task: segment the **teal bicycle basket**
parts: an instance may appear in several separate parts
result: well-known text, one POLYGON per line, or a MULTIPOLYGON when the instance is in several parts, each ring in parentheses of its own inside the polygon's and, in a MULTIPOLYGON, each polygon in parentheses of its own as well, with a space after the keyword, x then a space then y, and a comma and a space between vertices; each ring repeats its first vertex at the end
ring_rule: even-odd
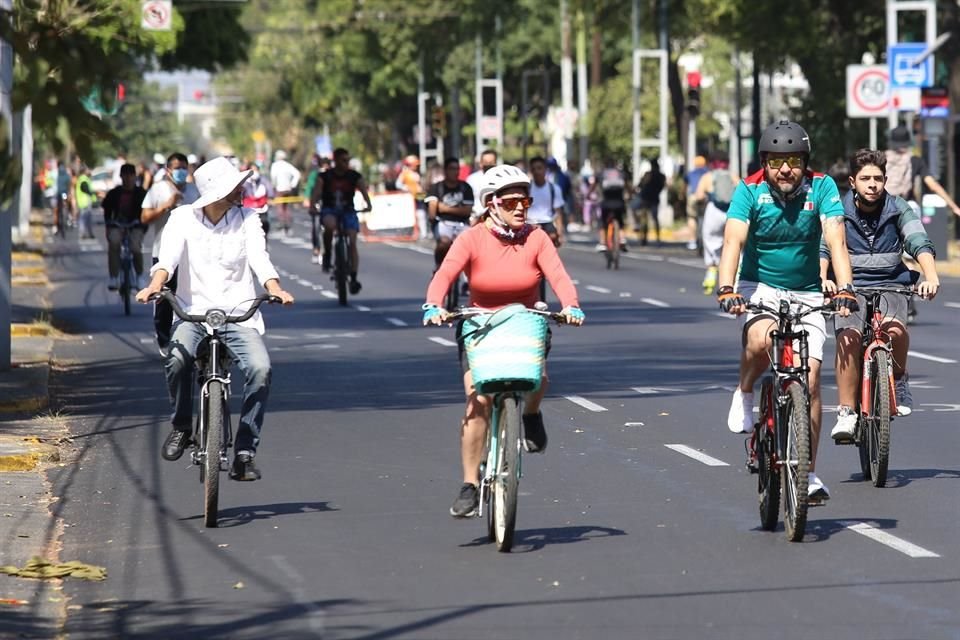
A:
POLYGON ((494 313, 475 316, 464 321, 462 333, 466 353, 474 385, 479 393, 486 394, 515 391, 520 392, 534 391, 540 387, 545 361, 545 346, 548 324, 544 316, 528 312, 522 305, 511 305, 494 313))

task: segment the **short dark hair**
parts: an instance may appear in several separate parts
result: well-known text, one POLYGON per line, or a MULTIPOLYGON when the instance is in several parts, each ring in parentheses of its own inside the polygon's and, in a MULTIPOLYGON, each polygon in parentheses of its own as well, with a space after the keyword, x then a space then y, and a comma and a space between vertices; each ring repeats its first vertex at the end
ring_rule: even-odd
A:
POLYGON ((882 175, 886 176, 886 163, 887 165, 886 155, 883 151, 863 148, 854 152, 850 159, 850 176, 855 176, 865 167, 872 164, 881 170, 882 175))
POLYGON ((136 175, 136 167, 132 164, 126 163, 121 165, 120 170, 120 176, 127 175, 136 175))
POLYGON ((480 157, 481 157, 485 155, 492 155, 496 158, 498 158, 498 153, 496 150, 488 148, 488 149, 483 150, 480 155, 480 157))
POLYGON ((529 159, 529 166, 531 166, 536 163, 540 163, 544 164, 545 167, 546 165, 546 159, 543 157, 538 155, 529 159))
POLYGON ((460 160, 456 157, 447 157, 444 161, 443 165, 445 169, 451 165, 455 165, 459 168, 460 160))
POLYGON ((337 147, 333 152, 333 156, 335 159, 338 155, 339 156, 349 155, 349 151, 345 148, 341 147, 337 147))
POLYGON ((171 166, 175 160, 178 160, 185 166, 189 164, 186 155, 178 152, 169 155, 166 162, 167 167, 171 166))

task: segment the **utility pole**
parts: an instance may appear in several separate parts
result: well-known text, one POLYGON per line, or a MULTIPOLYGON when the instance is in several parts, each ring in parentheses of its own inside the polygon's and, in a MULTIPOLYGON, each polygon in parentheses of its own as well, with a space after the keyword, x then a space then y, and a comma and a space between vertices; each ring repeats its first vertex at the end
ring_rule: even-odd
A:
POLYGON ((742 81, 739 49, 734 48, 734 68, 735 72, 734 87, 734 135, 735 139, 731 144, 730 154, 731 166, 734 167, 738 176, 744 176, 744 165, 742 157, 742 126, 741 119, 743 99, 742 98, 742 81))
MULTIPOLYGON (((571 52, 570 31, 571 27, 568 6, 568 0, 561 0, 561 92, 564 123, 569 118, 573 111, 573 74, 571 52)), ((564 133, 564 153, 562 158, 558 157, 558 162, 563 170, 567 170, 567 160, 572 143, 570 135, 572 133, 568 127, 564 133)))
POLYGON ((581 168, 587 160, 588 155, 588 130, 587 125, 588 103, 587 67, 586 50, 586 23, 583 9, 577 9, 577 35, 576 44, 577 66, 578 101, 579 114, 578 118, 579 130, 579 150, 578 157, 579 164, 581 168))
POLYGON ((752 129, 751 134, 753 150, 751 160, 759 160, 758 149, 761 132, 761 108, 759 78, 759 71, 758 58, 755 50, 752 54, 752 103, 752 129))
MULTIPOLYGON (((12 259, 12 226, 15 220, 19 222, 18 197, 12 197, 6 203, 0 202, 0 242, 0 370, 9 370, 11 366, 11 320, 12 316, 11 285, 12 259)), ((13 52, 12 45, 4 40, 0 40, 0 118, 3 131, 0 135, 0 140, 7 140, 10 148, 5 151, 10 156, 2 160, 8 163, 19 150, 13 142, 20 137, 14 135, 14 123, 11 98, 13 83, 13 52)), ((12 0, 0 0, 0 10, 12 17, 12 0)))
MULTIPOLYGON (((640 93, 639 82, 634 81, 632 91, 632 126, 633 132, 632 165, 631 170, 634 182, 639 179, 640 157, 640 112, 639 97, 640 93)), ((632 55, 634 69, 633 74, 635 79, 640 77, 640 71, 638 67, 640 63, 639 11, 639 0, 633 0, 631 11, 632 55)))

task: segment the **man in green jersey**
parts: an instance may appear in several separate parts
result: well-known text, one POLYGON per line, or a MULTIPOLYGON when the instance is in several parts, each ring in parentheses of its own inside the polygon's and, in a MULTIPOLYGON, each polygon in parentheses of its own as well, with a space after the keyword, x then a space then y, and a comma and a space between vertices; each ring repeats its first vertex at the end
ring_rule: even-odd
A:
MULTIPOLYGON (((818 307, 823 301, 819 264, 819 250, 821 236, 835 258, 833 266, 840 289, 834 298, 838 313, 845 317, 858 308, 852 285, 852 275, 845 239, 843 209, 835 182, 830 177, 809 170, 810 143, 808 135, 801 126, 793 122, 782 120, 763 131, 758 148, 762 168, 736 187, 728 212, 719 270, 719 304, 725 312, 742 316, 743 343, 738 389, 734 392, 728 416, 728 428, 735 433, 750 433, 753 429, 753 386, 770 364, 771 332, 777 325, 769 314, 747 313, 746 301, 777 307, 781 298, 818 307), (742 253, 739 281, 735 280, 742 253)), ((821 314, 810 314, 801 323, 808 334, 810 372, 808 380, 811 397, 811 461, 808 489, 810 498, 821 500, 829 497, 828 490, 814 472, 821 420, 820 372, 826 335, 825 320, 821 314)))

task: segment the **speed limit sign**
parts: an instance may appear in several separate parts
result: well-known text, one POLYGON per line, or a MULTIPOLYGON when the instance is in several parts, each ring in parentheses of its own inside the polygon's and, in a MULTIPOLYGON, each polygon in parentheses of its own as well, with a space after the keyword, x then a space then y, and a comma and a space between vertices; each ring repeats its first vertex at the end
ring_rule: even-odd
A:
POLYGON ((847 65, 846 70, 846 108, 847 116, 851 118, 865 118, 882 117, 888 114, 890 106, 889 67, 885 65, 847 65))

